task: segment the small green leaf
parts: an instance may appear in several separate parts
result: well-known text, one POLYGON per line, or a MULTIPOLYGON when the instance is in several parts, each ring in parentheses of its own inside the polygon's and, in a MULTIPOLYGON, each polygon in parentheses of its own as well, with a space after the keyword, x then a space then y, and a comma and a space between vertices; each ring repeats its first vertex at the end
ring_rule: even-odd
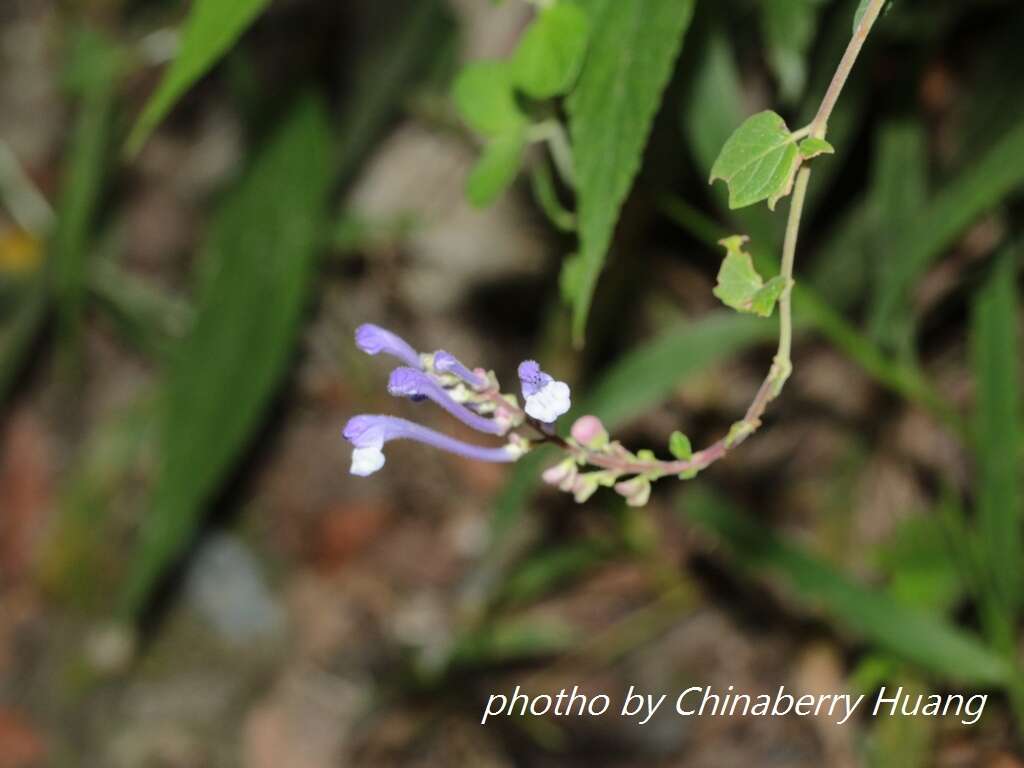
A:
POLYGON ((491 140, 467 178, 466 195, 471 204, 480 207, 485 207, 491 204, 513 183, 519 170, 523 150, 525 145, 522 133, 517 132, 491 140))
POLYGON ((495 137, 512 133, 525 126, 526 119, 516 103, 509 65, 504 61, 480 61, 468 65, 458 76, 453 87, 453 97, 459 113, 465 122, 475 131, 486 137, 495 137))
POLYGON ((755 314, 765 318, 771 316, 776 302, 786 287, 785 279, 781 276, 774 277, 766 283, 755 268, 750 254, 743 249, 746 238, 741 236, 733 236, 720 242, 728 250, 718 274, 717 284, 713 292, 724 304, 740 312, 755 314))
POLYGON ((572 86, 579 74, 586 51, 589 37, 589 21, 584 11, 576 4, 569 2, 561 2, 543 10, 525 32, 511 62, 513 82, 528 95, 537 99, 547 99, 566 92, 572 86))
POLYGON ((729 203, 731 209, 742 208, 767 199, 770 210, 774 208, 777 201, 790 193, 801 158, 795 139, 781 116, 771 111, 764 111, 747 119, 728 139, 711 171, 710 184, 719 179, 727 183, 730 192, 729 203))
POLYGON ((210 70, 223 54, 228 51, 268 4, 270 0, 195 0, 181 35, 181 46, 178 54, 166 73, 158 89, 150 99, 132 131, 127 144, 129 153, 134 154, 140 149, 152 131, 190 87, 210 70))
POLYGON ((835 149, 826 139, 811 137, 803 140, 799 144, 799 151, 804 160, 808 160, 823 154, 835 154, 835 149))
POLYGON ((670 437, 669 448, 672 455, 677 459, 682 461, 686 461, 692 458, 692 446, 688 437, 679 431, 674 431, 670 437))

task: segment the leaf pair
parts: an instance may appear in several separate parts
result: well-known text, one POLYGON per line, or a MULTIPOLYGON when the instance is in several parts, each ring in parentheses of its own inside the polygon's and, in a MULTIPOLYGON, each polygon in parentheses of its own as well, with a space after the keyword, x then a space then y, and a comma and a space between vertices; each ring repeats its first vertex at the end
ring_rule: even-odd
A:
POLYGON ((497 199, 515 179, 528 138, 529 121, 517 102, 517 91, 537 100, 553 98, 567 92, 578 77, 587 48, 590 27, 586 14, 579 6, 565 0, 542 10, 527 29, 514 55, 508 60, 476 62, 468 66, 455 81, 453 95, 459 114, 472 129, 488 140, 483 153, 467 180, 467 196, 474 205, 485 206, 497 199))
POLYGON ((730 209, 744 208, 767 199, 769 208, 773 210, 778 201, 791 193, 796 174, 802 162, 822 154, 834 154, 834 148, 824 139, 813 137, 801 139, 801 135, 790 131, 782 117, 770 110, 751 116, 728 139, 712 168, 710 182, 721 179, 728 185, 730 209))

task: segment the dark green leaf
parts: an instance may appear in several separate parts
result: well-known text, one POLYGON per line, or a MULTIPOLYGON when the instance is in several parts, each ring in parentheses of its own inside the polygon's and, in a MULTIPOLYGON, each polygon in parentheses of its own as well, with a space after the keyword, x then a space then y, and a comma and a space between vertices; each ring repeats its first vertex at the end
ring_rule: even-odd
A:
POLYGON ((261 421, 292 352, 323 223, 325 199, 330 180, 330 132, 323 109, 316 101, 304 101, 257 156, 252 168, 219 210, 206 249, 205 283, 201 289, 194 326, 174 354, 165 386, 159 475, 148 514, 142 522, 139 547, 133 552, 123 597, 126 610, 138 611, 163 569, 181 553, 200 518, 204 506, 223 483, 261 421))
POLYGON ((1021 362, 1021 340, 1018 333, 1018 307, 1016 289, 1016 274, 1019 250, 1007 249, 996 261, 989 277, 975 297, 972 314, 971 343, 976 385, 974 424, 978 462, 978 523, 985 560, 1000 610, 1012 618, 1019 606, 1023 573, 1021 524, 1024 513, 1020 466, 1021 434, 1021 384, 1019 373, 1021 362))
POLYGON ((83 309, 89 270, 87 260, 90 233, 100 196, 113 115, 115 78, 118 72, 116 51, 107 41, 94 32, 83 30, 76 41, 70 66, 79 73, 75 85, 80 95, 79 109, 68 163, 57 209, 56 229, 53 239, 53 286, 63 333, 75 338, 83 309))
POLYGON ((786 583, 797 599, 832 618, 850 630, 886 651, 915 664, 944 679, 951 678, 972 684, 987 685, 1006 683, 1013 673, 1006 661, 972 636, 934 617, 898 603, 884 592, 857 583, 827 563, 791 544, 712 494, 695 489, 682 496, 681 511, 691 521, 721 539, 733 554, 737 564, 751 571, 777 577, 786 583))
POLYGON ((587 0, 581 3, 591 21, 593 35, 588 55, 576 89, 569 99, 570 129, 575 159, 581 256, 578 278, 572 285, 573 331, 578 344, 582 341, 593 295, 609 246, 619 211, 637 173, 650 128, 693 13, 694 0, 587 0))
POLYGON ((908 343, 910 335, 909 312, 893 316, 883 314, 884 303, 900 287, 902 259, 893 259, 887 249, 895 233, 901 233, 913 227, 927 200, 927 139, 923 126, 911 120, 885 125, 879 132, 868 211, 872 228, 870 246, 874 280, 869 318, 869 335, 881 344, 892 346, 902 341, 908 343))
POLYGON ((134 154, 140 149, 154 129, 195 82, 205 75, 235 43, 269 3, 269 0, 195 0, 181 34, 180 50, 164 76, 159 87, 148 102, 132 131, 127 144, 129 153, 134 154))

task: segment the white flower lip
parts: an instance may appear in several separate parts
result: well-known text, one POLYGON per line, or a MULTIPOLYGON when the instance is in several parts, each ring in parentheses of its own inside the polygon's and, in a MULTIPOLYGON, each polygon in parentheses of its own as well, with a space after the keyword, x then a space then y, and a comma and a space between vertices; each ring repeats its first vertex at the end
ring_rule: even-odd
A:
POLYGON ((550 381, 538 391, 526 398, 525 410, 528 415, 544 423, 552 423, 571 408, 570 389, 566 383, 559 381, 550 381))
POLYGON ((364 477, 374 474, 384 466, 386 460, 382 449, 383 441, 364 447, 354 448, 352 455, 351 474, 364 477))

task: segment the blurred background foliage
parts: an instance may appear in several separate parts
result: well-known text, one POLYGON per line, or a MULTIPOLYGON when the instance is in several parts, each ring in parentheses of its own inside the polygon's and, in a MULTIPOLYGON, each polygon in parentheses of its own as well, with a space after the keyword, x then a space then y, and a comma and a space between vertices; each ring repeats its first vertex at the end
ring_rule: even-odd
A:
POLYGON ((0 27, 0 766, 122 766, 1019 765, 1024 705, 1020 659, 1022 458, 1020 273, 1024 176, 1024 102, 1019 98, 1024 20, 1019 0, 897 0, 876 29, 829 127, 837 155, 818 161, 798 257, 796 375, 759 435, 692 485, 659 488, 649 509, 638 512, 603 494, 582 508, 538 487, 543 451, 506 472, 400 445, 374 480, 353 482, 339 428, 353 412, 410 412, 384 393, 385 367, 354 352, 350 333, 364 320, 392 327, 422 349, 445 348, 511 382, 516 362, 530 356, 573 385, 578 403, 635 444, 662 444, 677 427, 699 442, 717 438, 748 404, 770 359, 774 323, 724 313, 711 295, 723 235, 748 233, 761 271, 774 273, 783 219, 758 208, 732 212, 705 179, 724 140, 746 115, 771 106, 797 126, 809 120, 848 39, 857 0, 698 0, 620 218, 579 212, 611 246, 590 310, 585 348, 577 349, 558 283, 577 222, 568 186, 533 145, 510 192, 484 211, 467 203, 463 190, 480 142, 458 119, 450 84, 467 62, 510 56, 535 9, 521 0, 194 0, 4 0, 0 27), (512 719, 478 727, 485 695, 519 685, 543 693, 574 685, 614 695, 632 685, 671 692, 696 683, 758 691, 981 690, 993 694, 983 720, 869 719, 841 728, 811 719, 656 720, 641 730, 623 720, 512 719))

